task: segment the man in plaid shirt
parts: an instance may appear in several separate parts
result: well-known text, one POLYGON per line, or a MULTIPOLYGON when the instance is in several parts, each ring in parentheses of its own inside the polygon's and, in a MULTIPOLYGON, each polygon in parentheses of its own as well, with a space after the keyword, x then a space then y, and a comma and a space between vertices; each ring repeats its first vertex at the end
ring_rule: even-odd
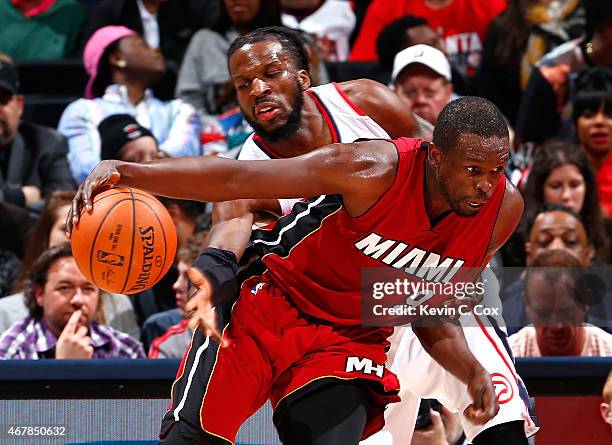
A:
POLYGON ((70 244, 66 243, 51 248, 42 254, 31 267, 24 296, 29 315, 11 326, 0 338, 0 359, 42 359, 145 358, 141 343, 126 334, 99 323, 95 320, 100 297, 100 289, 87 280, 78 269, 71 251, 70 244))

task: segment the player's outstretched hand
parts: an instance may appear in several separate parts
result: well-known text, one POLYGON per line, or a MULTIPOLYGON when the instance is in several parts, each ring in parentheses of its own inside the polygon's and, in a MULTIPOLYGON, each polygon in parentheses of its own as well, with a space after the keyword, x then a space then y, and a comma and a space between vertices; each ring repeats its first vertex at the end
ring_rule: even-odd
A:
POLYGON ((195 329, 199 327, 205 334, 219 343, 221 347, 225 347, 229 344, 218 331, 214 309, 212 302, 212 288, 208 280, 199 269, 191 267, 188 271, 188 276, 196 290, 195 294, 189 299, 184 309, 191 316, 188 325, 190 329, 195 329))
POLYGON ((67 217, 66 226, 66 230, 69 237, 71 236, 73 228, 77 225, 83 208, 88 212, 91 213, 93 209, 93 200, 94 196, 102 192, 111 188, 119 182, 120 175, 116 167, 121 161, 113 160, 106 160, 99 163, 80 186, 73 200, 67 217))
POLYGON ((93 348, 88 334, 88 327, 78 323, 82 314, 82 310, 76 310, 71 316, 59 337, 57 341, 55 359, 90 359, 93 355, 93 348))
POLYGON ((473 374, 468 383, 468 391, 473 401, 464 412, 466 418, 475 424, 484 424, 497 415, 499 407, 490 374, 481 366, 475 369, 473 374))

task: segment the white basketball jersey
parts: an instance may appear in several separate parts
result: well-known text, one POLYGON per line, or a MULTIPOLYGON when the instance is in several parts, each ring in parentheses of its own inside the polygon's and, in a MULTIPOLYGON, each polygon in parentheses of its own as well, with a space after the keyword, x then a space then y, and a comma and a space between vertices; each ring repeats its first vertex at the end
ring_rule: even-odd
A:
MULTIPOLYGON (((336 83, 330 83, 311 88, 306 92, 315 102, 325 120, 332 135, 333 143, 349 143, 361 138, 384 139, 390 139, 389 134, 349 99, 336 83)), ((245 142, 238 158, 240 160, 264 160, 274 158, 282 158, 274 150, 267 146, 261 138, 254 133, 245 142)), ((286 200, 279 200, 283 214, 289 213, 295 202, 300 199, 286 200)))

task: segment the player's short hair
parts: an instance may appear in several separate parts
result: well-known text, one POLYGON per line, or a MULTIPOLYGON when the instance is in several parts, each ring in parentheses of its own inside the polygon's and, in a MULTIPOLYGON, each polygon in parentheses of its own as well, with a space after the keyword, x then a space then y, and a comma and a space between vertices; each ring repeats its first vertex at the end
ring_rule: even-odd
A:
POLYGON ((30 316, 37 319, 43 318, 43 308, 36 303, 35 290, 37 286, 44 287, 47 281, 48 272, 53 263, 61 258, 73 256, 70 243, 66 242, 52 247, 43 252, 34 262, 27 273, 24 289, 24 301, 30 316))
POLYGON ((281 44, 282 48, 291 58, 299 70, 305 70, 310 73, 309 57, 304 45, 304 41, 298 32, 285 27, 275 26, 260 28, 236 39, 231 45, 228 51, 228 61, 236 51, 246 45, 257 43, 264 41, 275 41, 281 44))
POLYGON ((507 123, 501 111, 490 101, 481 97, 465 96, 450 102, 443 108, 436 123, 433 134, 433 143, 446 153, 455 147, 461 135, 472 134, 485 138, 495 137, 509 139, 509 132, 507 123))

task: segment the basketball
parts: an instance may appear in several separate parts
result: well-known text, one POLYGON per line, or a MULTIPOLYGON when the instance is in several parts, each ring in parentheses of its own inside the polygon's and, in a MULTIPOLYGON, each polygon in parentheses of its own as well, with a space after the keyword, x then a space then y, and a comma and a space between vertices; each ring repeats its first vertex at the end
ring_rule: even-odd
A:
POLYGON ((127 188, 113 188, 94 197, 92 214, 82 209, 78 225, 74 228, 71 241, 74 258, 81 272, 100 288, 108 292, 122 294, 133 294, 150 288, 164 276, 174 261, 177 245, 177 233, 172 219, 166 208, 153 196, 140 190, 127 188))

